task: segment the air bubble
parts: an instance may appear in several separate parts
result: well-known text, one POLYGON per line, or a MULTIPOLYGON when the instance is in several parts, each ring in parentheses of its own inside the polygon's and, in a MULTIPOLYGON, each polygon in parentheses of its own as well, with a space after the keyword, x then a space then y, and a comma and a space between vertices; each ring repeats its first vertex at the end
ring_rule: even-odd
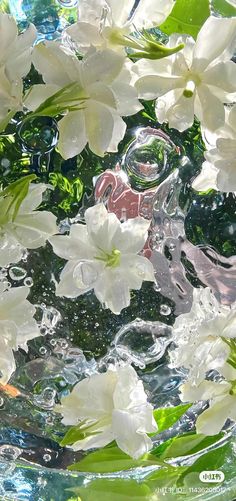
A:
POLYGON ((47 352, 47 348, 45 346, 41 346, 39 349, 39 353, 42 355, 45 355, 47 352))
POLYGON ((11 279, 15 281, 19 281, 23 280, 26 276, 27 275, 27 271, 24 269, 20 267, 16 266, 12 266, 9 270, 9 275, 11 279))
POLYGON ((162 306, 161 304, 160 311, 161 315, 167 316, 171 314, 171 309, 168 305, 164 304, 162 306))
POLYGON ((27 277, 26 279, 25 277, 24 284, 25 286, 32 287, 33 285, 33 279, 31 277, 27 277))

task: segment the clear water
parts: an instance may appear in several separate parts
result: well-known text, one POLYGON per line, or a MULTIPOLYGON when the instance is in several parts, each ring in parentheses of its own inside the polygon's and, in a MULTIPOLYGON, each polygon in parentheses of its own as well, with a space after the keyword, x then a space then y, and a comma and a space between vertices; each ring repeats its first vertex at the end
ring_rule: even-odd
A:
MULTIPOLYGON (((29 353, 19 351, 16 356, 17 368, 10 382, 20 390, 21 395, 14 399, 4 393, 0 394, 0 498, 5 500, 34 501, 66 501, 73 497, 73 492, 67 490, 80 487, 86 500, 105 501, 113 498, 113 485, 120 485, 120 492, 114 500, 125 501, 127 497, 122 496, 122 486, 134 482, 136 487, 142 485, 150 471, 135 471, 124 474, 105 475, 102 479, 90 474, 69 473, 66 467, 83 456, 83 452, 75 453, 58 445, 58 440, 65 432, 59 416, 53 413, 53 406, 76 382, 112 361, 127 360, 133 363, 144 383, 151 401, 155 406, 175 405, 179 403, 178 388, 185 374, 168 367, 167 349, 171 341, 171 327, 176 316, 191 309, 193 287, 200 285, 210 286, 223 304, 230 304, 236 300, 235 196, 215 193, 203 196, 196 195, 191 188, 191 179, 202 163, 203 151, 198 124, 183 134, 163 127, 159 132, 153 118, 153 110, 146 108, 146 116, 141 115, 128 119, 128 133, 120 148, 119 155, 107 155, 102 161, 86 150, 78 157, 66 162, 62 160, 53 148, 57 141, 57 128, 54 120, 43 117, 21 123, 21 118, 9 124, 7 132, 0 136, 0 173, 5 184, 20 178, 23 173, 36 172, 42 181, 52 183, 56 189, 47 195, 43 206, 58 215, 62 235, 68 230, 72 222, 83 220, 84 210, 98 200, 103 200, 119 217, 128 218, 137 211, 144 216, 152 215, 152 229, 146 250, 155 268, 157 285, 144 284, 141 290, 133 293, 131 305, 117 317, 103 308, 91 292, 74 300, 54 297, 55 283, 64 264, 62 260, 52 253, 49 245, 26 254, 21 262, 0 271, 0 281, 9 281, 9 287, 25 284, 31 287, 29 300, 37 306, 37 319, 40 324, 42 336, 30 342, 29 353), (119 162, 121 176, 118 185, 114 190, 112 169, 119 162), (105 171, 102 187, 100 174, 105 171)), ((60 39, 62 28, 75 19, 76 1, 54 1, 10 0, 11 11, 22 26, 28 21, 33 21, 38 30, 39 38, 60 39)), ((158 443, 182 431, 190 431, 200 409, 196 407, 177 427, 153 440, 158 443)), ((209 492, 203 499, 233 500, 234 485, 232 477, 223 496, 217 492, 209 492)), ((230 479, 233 475, 233 461, 230 455, 226 461, 230 479)), ((37 76, 32 72, 25 85, 37 81, 37 76)), ((225 440, 231 440, 234 448, 234 433, 229 432, 225 440)), ((196 492, 189 499, 202 499, 202 493, 196 492)), ((184 494, 178 493, 179 499, 185 499, 184 494)), ((182 457, 180 463, 185 464, 182 457)))

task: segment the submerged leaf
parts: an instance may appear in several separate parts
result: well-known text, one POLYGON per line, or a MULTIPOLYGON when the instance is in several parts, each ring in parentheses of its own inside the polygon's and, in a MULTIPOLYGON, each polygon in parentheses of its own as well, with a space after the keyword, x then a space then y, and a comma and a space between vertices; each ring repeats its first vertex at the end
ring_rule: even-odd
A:
POLYGON ((91 453, 89 454, 79 462, 74 464, 70 465, 68 469, 77 471, 86 472, 103 473, 107 473, 126 470, 133 468, 149 466, 155 465, 159 466, 163 466, 163 463, 159 461, 156 457, 151 454, 148 454, 141 458, 137 460, 132 458, 123 452, 117 447, 113 446, 114 447, 107 447, 91 453))
POLYGON ((168 407, 157 409, 154 410, 153 415, 158 427, 158 431, 159 433, 173 426, 187 411, 192 405, 193 404, 185 404, 174 407, 168 407))

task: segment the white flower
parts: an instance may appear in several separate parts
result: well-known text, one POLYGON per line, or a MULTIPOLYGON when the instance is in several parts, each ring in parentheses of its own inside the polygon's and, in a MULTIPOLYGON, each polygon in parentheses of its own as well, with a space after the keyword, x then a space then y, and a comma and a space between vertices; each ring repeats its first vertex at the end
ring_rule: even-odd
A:
POLYGON ((57 232, 56 217, 51 213, 47 211, 38 211, 34 210, 42 203, 42 194, 48 187, 43 184, 31 184, 27 195, 23 200, 15 217, 9 217, 4 204, 9 202, 7 197, 0 197, 0 266, 4 267, 12 263, 16 263, 20 261, 25 250, 28 249, 35 249, 44 245, 49 237, 57 232))
POLYGON ((76 90, 70 102, 68 92, 63 95, 65 107, 69 112, 59 121, 59 139, 58 148, 62 156, 67 159, 80 153, 88 143, 91 150, 95 154, 103 156, 106 151, 113 152, 117 151, 118 144, 124 136, 127 127, 121 116, 133 115, 142 108, 137 98, 137 91, 128 84, 131 77, 128 68, 124 66, 124 57, 109 50, 97 52, 92 49, 81 62, 71 53, 65 53, 56 42, 46 42, 35 47, 33 57, 33 61, 37 70, 42 73, 46 85, 35 85, 26 98, 25 104, 29 109, 34 110, 47 98, 67 85, 76 83, 76 90))
POLYGON ((218 133, 212 139, 213 146, 209 148, 205 153, 206 162, 203 163, 202 170, 201 172, 192 183, 193 188, 201 191, 205 191, 211 188, 226 192, 236 192, 236 106, 235 104, 227 114, 226 123, 224 127, 216 131, 218 133))
POLYGON ((37 31, 33 24, 30 24, 29 27, 26 31, 19 35, 17 25, 15 19, 7 14, 2 13, 0 16, 0 45, 1 49, 0 56, 0 65, 5 67, 7 76, 11 81, 15 80, 19 77, 21 78, 27 75, 31 66, 31 57, 32 47, 37 37, 37 31))
POLYGON ((151 404, 147 403, 147 397, 143 388, 143 384, 139 379, 134 369, 130 366, 110 366, 106 373, 96 374, 84 379, 75 386, 70 395, 62 398, 61 405, 57 405, 55 410, 63 415, 62 422, 66 425, 78 425, 80 421, 86 421, 81 426, 81 431, 88 429, 91 433, 87 437, 74 443, 72 448, 75 450, 86 450, 105 446, 114 440, 116 440, 118 447, 133 458, 138 458, 148 452, 152 447, 152 441, 146 434, 157 431, 157 426, 153 417, 153 408, 151 404))
POLYGON ((114 213, 108 213, 103 204, 98 204, 86 210, 85 217, 86 225, 78 224, 72 225, 69 236, 55 236, 49 239, 55 253, 68 261, 61 274, 59 283, 56 290, 57 296, 76 297, 93 289, 99 301, 114 313, 119 314, 121 310, 130 304, 130 289, 140 290, 143 280, 154 281, 154 270, 150 261, 146 258, 137 254, 142 250, 146 241, 150 222, 140 217, 135 218, 122 223, 118 219, 114 213))
POLYGON ((220 370, 224 365, 230 354, 230 348, 224 340, 236 337, 236 309, 219 304, 209 288, 194 289, 192 310, 189 313, 180 315, 176 320, 173 329, 173 338, 176 348, 170 351, 171 367, 183 367, 189 370, 188 378, 191 383, 198 384, 203 380, 207 372, 213 369, 220 370))
POLYGON ((153 99, 157 97, 156 108, 156 115, 159 123, 168 122, 170 127, 183 131, 193 124, 194 114, 207 129, 215 130, 224 124, 225 116, 224 103, 230 98, 230 94, 236 92, 236 65, 230 59, 234 53, 236 34, 236 18, 223 18, 209 17, 200 30, 196 42, 189 36, 171 35, 168 46, 175 46, 182 42, 186 45, 183 50, 167 58, 153 61, 141 60, 134 64, 133 70, 139 75, 135 85, 139 93, 139 97, 145 99, 153 99))
POLYGON ((20 348, 28 352, 27 342, 32 339, 40 335, 40 332, 36 321, 33 317, 35 311, 34 307, 26 298, 29 293, 29 287, 18 287, 7 290, 5 284, 1 282, 0 287, 0 381, 2 384, 6 384, 15 369, 15 362, 13 352, 20 348))
POLYGON ((114 50, 124 51, 124 46, 129 45, 129 41, 125 38, 135 31, 144 28, 146 29, 155 26, 159 26, 164 21, 171 11, 174 4, 174 0, 140 0, 134 11, 135 0, 80 0, 79 5, 79 21, 68 28, 67 32, 76 43, 80 52, 85 53, 91 45, 98 48, 110 47, 114 50))
POLYGON ((16 22, 13 17, 2 13, 0 16, 0 77, 0 121, 4 120, 10 110, 14 113, 22 108, 22 96, 23 88, 22 79, 29 72, 31 65, 31 58, 32 46, 36 38, 37 33, 35 28, 31 23, 27 30, 19 36, 16 22))
POLYGON ((181 386, 181 399, 184 403, 188 401, 193 402, 209 400, 209 408, 202 413, 197 419, 196 424, 197 433, 208 435, 215 435, 220 432, 228 418, 236 422, 236 370, 228 364, 226 364, 222 371, 229 381, 224 381, 215 382, 207 380, 202 381, 198 386, 193 386, 188 382, 181 386))

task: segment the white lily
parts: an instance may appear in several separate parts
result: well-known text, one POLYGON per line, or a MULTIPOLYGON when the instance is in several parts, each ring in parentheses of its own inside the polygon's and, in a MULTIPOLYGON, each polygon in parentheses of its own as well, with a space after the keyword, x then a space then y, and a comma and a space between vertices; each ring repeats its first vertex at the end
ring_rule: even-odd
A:
POLYGON ((182 51, 164 59, 151 61, 141 60, 134 64, 133 69, 137 74, 136 86, 140 98, 149 99, 158 98, 156 104, 156 115, 159 123, 168 122, 169 126, 177 129, 182 132, 192 125, 195 115, 205 127, 211 130, 215 130, 224 125, 225 117, 224 104, 236 90, 236 65, 230 60, 234 52, 236 35, 236 18, 223 18, 209 17, 201 28, 195 43, 192 37, 187 36, 171 35, 168 46, 172 47, 184 42, 185 46, 182 51))
POLYGON ((104 205, 98 204, 86 210, 85 215, 86 225, 80 224, 72 225, 69 236, 54 236, 49 239, 55 253, 68 261, 61 274, 59 283, 56 289, 56 295, 74 298, 93 289, 97 299, 114 313, 119 314, 121 310, 130 304, 130 289, 140 290, 143 281, 154 281, 154 270, 150 260, 138 254, 143 248, 147 238, 150 222, 140 217, 134 218, 121 223, 114 213, 108 213, 104 205))
POLYGON ((16 263, 20 261, 26 249, 35 249, 44 245, 49 237, 57 232, 56 217, 51 213, 47 211, 38 211, 34 210, 42 203, 42 195, 47 188, 46 184, 31 184, 27 195, 22 201, 15 217, 8 217, 8 208, 5 204, 8 199, 7 197, 0 197, 0 206, 1 210, 0 219, 0 266, 4 267, 12 263, 16 263))
MULTIPOLYGON (((16 22, 13 17, 2 13, 0 16, 0 77, 0 122, 5 119, 9 112, 13 114, 22 109, 22 98, 23 88, 22 79, 29 72, 31 65, 31 57, 32 47, 37 35, 35 27, 31 24, 27 30, 22 34, 18 36, 18 30, 16 22)), ((0 123, 2 130, 5 126, 0 123)))
POLYGON ((115 439, 119 448, 130 456, 136 459, 148 452, 152 447, 152 441, 146 434, 157 431, 157 426, 153 417, 153 406, 147 402, 147 396, 144 390, 143 384, 132 367, 128 366, 110 366, 106 373, 96 374, 84 379, 75 385, 70 395, 63 397, 60 404, 53 409, 62 414, 63 418, 62 422, 66 425, 77 425, 81 422, 81 432, 85 431, 86 438, 77 441, 72 445, 73 450, 86 450, 93 448, 104 447, 115 439))
POLYGON ((224 127, 216 131, 215 137, 211 137, 211 141, 212 147, 208 147, 208 151, 205 152, 205 156, 206 160, 203 164, 201 173, 195 179, 192 184, 193 188, 199 191, 205 191, 210 188, 217 189, 224 192, 236 192, 236 104, 227 113, 226 122, 224 127))
POLYGON ((7 383, 16 366, 15 365, 13 350, 15 351, 20 348, 28 352, 27 342, 32 339, 40 335, 40 332, 36 321, 33 317, 35 313, 35 307, 26 299, 29 293, 29 287, 18 287, 7 290, 5 284, 1 282, 0 287, 0 346, 1 350, 0 359, 0 381, 3 385, 7 383))
POLYGON ((212 293, 209 288, 194 289, 193 298, 193 304, 190 312, 186 314, 182 314, 177 318, 173 327, 173 340, 176 346, 170 353, 171 367, 183 367, 189 370, 188 379, 192 384, 198 384, 204 379, 207 372, 214 369, 219 370, 223 367, 230 354, 230 347, 224 339, 228 340, 236 337, 236 308, 220 305, 212 293))
POLYGON ((150 28, 154 26, 159 26, 164 21, 171 11, 174 4, 174 0, 140 0, 135 9, 135 0, 80 0, 78 9, 79 13, 79 18, 78 22, 67 29, 67 32, 76 44, 81 53, 86 53, 91 45, 100 49, 105 47, 124 52, 124 46, 130 45, 128 37, 135 31, 150 28))
POLYGON ((236 370, 230 364, 225 364, 221 371, 227 380, 217 382, 206 380, 202 381, 198 386, 193 386, 188 382, 180 387, 181 392, 180 397, 183 402, 209 401, 209 408, 202 413, 197 419, 196 424, 197 433, 208 435, 215 435, 219 433, 228 419, 236 421, 236 370))
MULTIPOLYGON (((29 109, 34 110, 46 99, 66 86, 73 84, 77 86, 70 102, 69 92, 64 94, 64 106, 68 112, 59 122, 59 139, 58 148, 62 156, 67 159, 80 153, 88 143, 91 151, 102 157, 105 152, 115 152, 126 131, 126 125, 121 116, 133 115, 143 107, 138 100, 136 90, 128 84, 131 78, 128 67, 124 67, 124 57, 109 50, 97 52, 92 49, 83 60, 79 61, 73 53, 65 53, 56 42, 46 42, 36 46, 34 50, 33 61, 36 68, 42 75, 46 85, 35 85, 26 98, 25 104, 29 109)), ((61 111, 59 107, 57 114, 61 111)))

